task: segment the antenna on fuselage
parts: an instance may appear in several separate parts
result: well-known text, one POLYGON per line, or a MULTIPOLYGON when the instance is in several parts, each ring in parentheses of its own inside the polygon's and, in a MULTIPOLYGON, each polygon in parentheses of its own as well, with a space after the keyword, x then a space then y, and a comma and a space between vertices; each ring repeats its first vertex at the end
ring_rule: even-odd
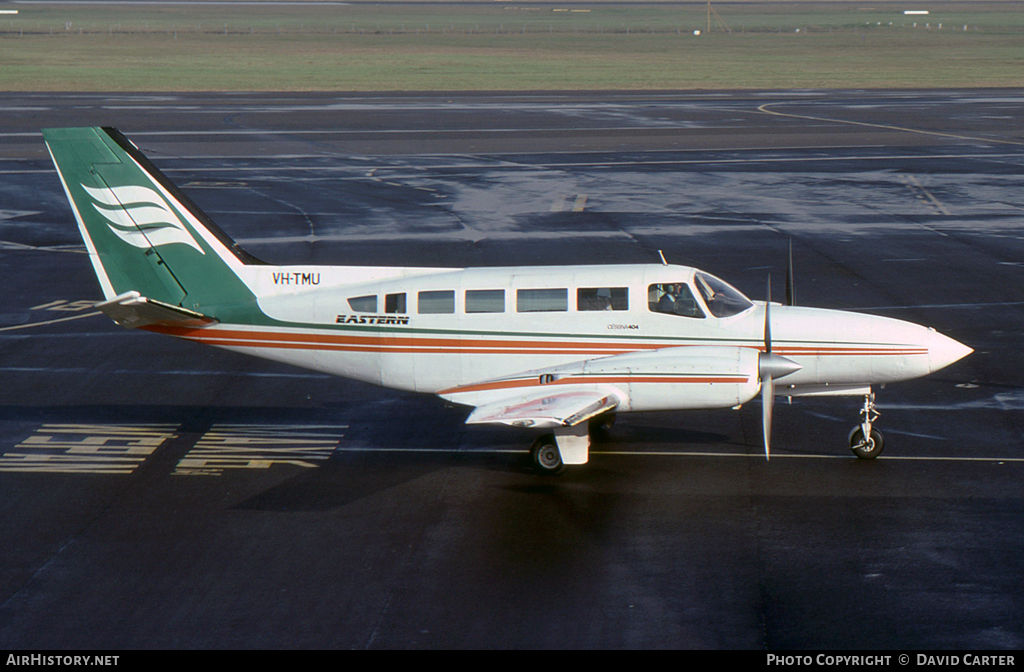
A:
POLYGON ((792 237, 789 241, 788 259, 788 263, 786 279, 786 306, 795 306, 794 272, 793 267, 793 260, 792 237))
POLYGON ((662 251, 659 248, 658 253, 660 258, 663 265, 667 266, 668 264, 662 251))

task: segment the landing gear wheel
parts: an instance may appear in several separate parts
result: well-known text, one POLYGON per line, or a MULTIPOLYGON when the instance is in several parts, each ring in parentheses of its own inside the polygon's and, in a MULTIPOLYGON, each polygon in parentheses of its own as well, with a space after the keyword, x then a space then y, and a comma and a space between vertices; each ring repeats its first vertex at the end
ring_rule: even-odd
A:
POLYGON ((537 472, 544 475, 556 475, 561 473, 566 468, 562 461, 561 454, 557 446, 554 435, 548 434, 538 438, 534 443, 531 450, 532 463, 537 472))
POLYGON ((858 425, 851 432, 849 437, 850 447, 853 453, 860 459, 874 459, 880 455, 884 446, 884 439, 882 433, 873 428, 870 431, 870 438, 866 441, 863 428, 858 425))

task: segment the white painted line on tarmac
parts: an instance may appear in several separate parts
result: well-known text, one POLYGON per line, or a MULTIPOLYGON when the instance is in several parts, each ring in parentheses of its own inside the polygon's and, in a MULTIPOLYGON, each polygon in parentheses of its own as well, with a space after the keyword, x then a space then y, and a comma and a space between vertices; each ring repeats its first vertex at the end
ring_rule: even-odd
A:
MULTIPOLYGON (((191 131, 143 131, 131 132, 131 137, 179 137, 220 136, 260 136, 273 135, 280 136, 349 135, 355 136, 368 135, 437 135, 442 136, 452 134, 516 134, 617 132, 628 131, 645 132, 663 130, 667 131, 696 130, 693 125, 653 125, 617 126, 597 126, 528 128, 441 128, 419 129, 337 129, 315 130, 306 129, 286 130, 258 129, 234 129, 191 131)), ((42 137, 41 132, 35 131, 0 133, 0 138, 42 137)), ((45 108, 0 108, 3 111, 45 111, 45 108)), ((135 109, 132 107, 113 107, 108 106, 104 109, 135 109)), ((732 126, 719 125, 715 128, 731 128, 732 126)))
POLYGON ((62 322, 91 317, 102 314, 101 310, 89 313, 40 322, 34 322, 18 325, 4 327, 0 328, 0 332, 24 329, 35 327, 50 325, 62 322))
MULTIPOLYGON (((768 163, 817 163, 851 161, 880 161, 1018 158, 1024 158, 1020 153, 1008 154, 976 154, 884 155, 809 157, 764 157, 708 159, 657 159, 610 161, 573 161, 497 163, 485 162, 486 158, 493 156, 499 158, 507 155, 500 153, 488 153, 477 163, 441 164, 416 164, 416 170, 519 170, 539 168, 585 168, 686 165, 738 165, 768 163)), ((161 167, 164 173, 184 172, 189 173, 216 172, 232 173, 301 172, 320 171, 324 173, 362 171, 366 170, 366 166, 334 166, 312 165, 282 166, 245 166, 235 167, 227 165, 222 167, 193 167, 185 168, 161 167)), ((324 156, 248 156, 244 157, 222 156, 175 157, 174 159, 238 161, 248 159, 283 159, 324 158, 324 156)), ((396 166, 378 166, 377 170, 398 170, 409 168, 396 166)), ((442 155, 420 155, 426 157, 436 157, 442 155)), ((709 153, 718 153, 717 149, 709 153)))
MULTIPOLYGON (((764 459, 763 453, 724 453, 689 451, 590 451, 591 455, 650 456, 707 457, 731 457, 764 459)), ((884 455, 874 459, 888 461, 896 460, 909 461, 977 462, 1007 462, 1024 463, 1024 458, 1008 457, 970 457, 948 456, 902 456, 884 455)), ((772 459, 830 459, 853 460, 861 459, 853 455, 823 455, 778 453, 772 450, 772 459)))
POLYGON ((892 125, 813 116, 779 112, 774 110, 767 109, 769 105, 784 105, 784 102, 762 104, 756 110, 770 115, 816 121, 850 125, 894 131, 965 140, 976 142, 1010 145, 1024 145, 1024 142, 1017 140, 1008 140, 935 131, 892 125))
POLYGON ((924 304, 893 306, 878 306, 860 307, 848 308, 852 311, 872 310, 876 311, 893 310, 918 309, 969 309, 995 307, 1024 305, 1024 301, 1016 301, 1012 302, 995 302, 973 303, 945 304, 924 304))
MULTIPOLYGON (((743 453, 736 453, 701 451, 598 451, 590 450, 590 456, 666 457, 729 458, 750 458, 764 461, 764 454, 759 452, 743 453)), ((400 448, 366 447, 339 447, 334 452, 365 453, 435 453, 458 454, 527 454, 531 451, 524 449, 471 449, 449 448, 400 448)), ((1002 463, 1024 463, 1024 458, 1010 457, 907 456, 883 456, 874 459, 881 461, 925 461, 948 462, 1002 463)), ((844 460, 859 460, 855 455, 796 454, 777 453, 773 450, 771 459, 844 460)))
MULTIPOLYGON (((242 371, 162 370, 114 369, 101 371, 105 375, 132 375, 153 376, 157 375, 188 376, 217 376, 240 377, 315 379, 328 380, 336 377, 326 374, 309 374, 242 371)), ((9 366, 0 368, 0 373, 38 373, 81 374, 96 373, 96 369, 87 367, 51 367, 9 366)))

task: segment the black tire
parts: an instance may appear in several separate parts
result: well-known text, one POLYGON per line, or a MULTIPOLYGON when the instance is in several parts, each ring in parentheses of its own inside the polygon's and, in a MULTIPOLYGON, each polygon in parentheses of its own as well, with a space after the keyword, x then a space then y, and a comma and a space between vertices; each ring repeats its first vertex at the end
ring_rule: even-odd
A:
POLYGON ((849 437, 850 447, 853 453, 860 459, 872 459, 876 458, 881 454, 884 447, 884 439, 882 433, 872 427, 870 434, 872 441, 865 441, 863 430, 860 426, 856 426, 851 432, 849 437))
POLYGON ((544 475, 556 475, 562 473, 565 469, 554 435, 549 434, 540 437, 535 441, 531 449, 532 464, 537 472, 544 475))

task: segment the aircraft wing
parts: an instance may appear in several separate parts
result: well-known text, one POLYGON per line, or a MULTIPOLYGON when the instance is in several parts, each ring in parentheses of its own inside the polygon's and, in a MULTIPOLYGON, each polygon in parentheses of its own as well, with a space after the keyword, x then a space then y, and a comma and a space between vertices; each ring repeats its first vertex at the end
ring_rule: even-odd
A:
POLYGON ((600 389, 578 390, 552 390, 544 388, 529 393, 478 406, 466 420, 466 424, 504 424, 514 426, 548 428, 576 425, 602 413, 616 408, 621 401, 613 391, 600 389))
POLYGON ((573 426, 612 409, 623 411, 703 409, 736 407, 750 400, 760 390, 759 365, 760 354, 755 348, 724 346, 685 346, 599 357, 477 382, 437 391, 439 396, 453 402, 477 407, 466 421, 471 424, 496 423, 518 426, 556 428, 560 426, 573 426))

